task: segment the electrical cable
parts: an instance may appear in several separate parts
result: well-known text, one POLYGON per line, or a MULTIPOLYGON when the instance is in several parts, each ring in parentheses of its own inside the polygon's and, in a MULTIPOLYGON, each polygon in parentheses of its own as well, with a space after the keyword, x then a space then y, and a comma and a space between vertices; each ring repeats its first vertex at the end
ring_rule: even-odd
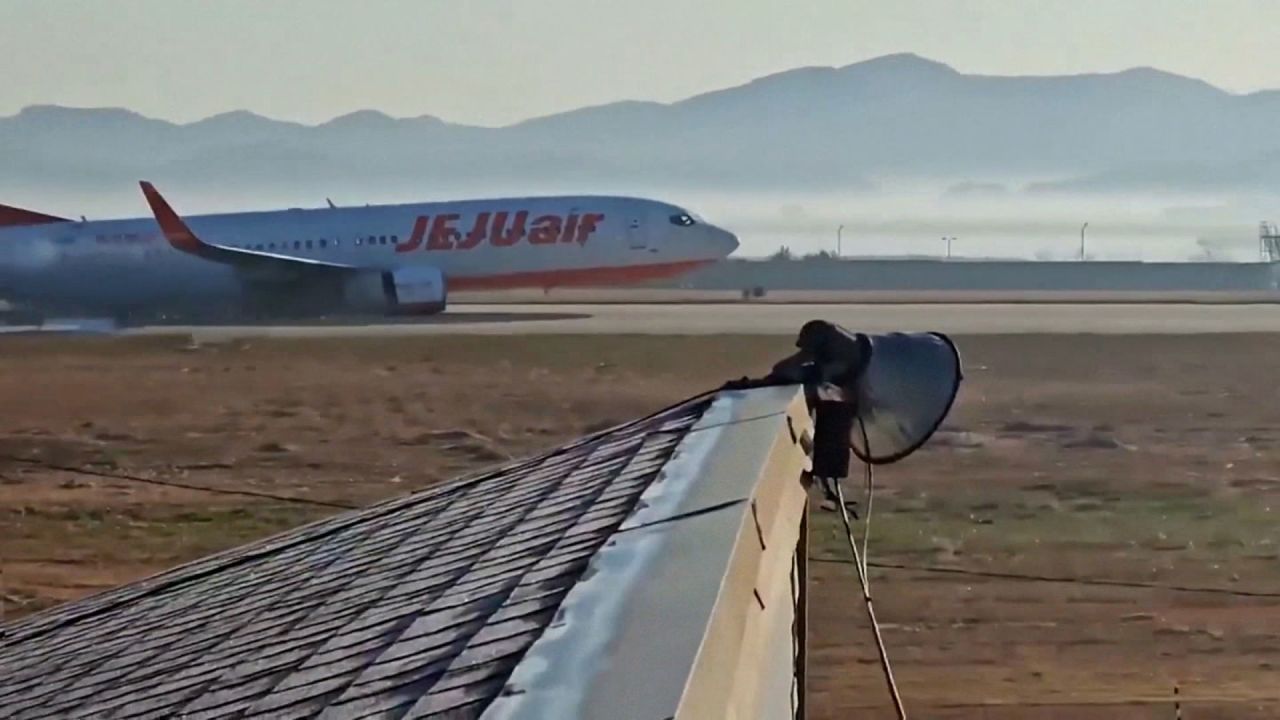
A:
POLYGON ((52 463, 38 459, 12 455, 0 455, 0 459, 50 470, 101 478, 133 482, 216 494, 244 496, 337 509, 358 509, 352 505, 294 496, 287 496, 255 491, 227 489, 196 485, 120 473, 114 473, 52 463))
MULTIPOLYGON (((1155 590, 1174 592, 1213 594, 1241 597, 1262 598, 1280 598, 1280 591, 1236 589, 1216 586, 1181 585, 1142 581, 1134 581, 1074 576, 1057 576, 997 571, 986 571, 944 566, 877 562, 870 562, 865 565, 870 568, 941 574, 1031 582, 1048 583, 1155 590)), ((810 561, 835 564, 851 564, 847 559, 827 557, 810 557, 810 561)))
MULTIPOLYGON (((871 527, 872 507, 874 492, 874 472, 872 463, 864 463, 865 473, 865 500, 866 504, 862 550, 862 571, 869 589, 870 579, 868 570, 869 554, 869 539, 871 527)), ((865 425, 865 421, 860 414, 857 419, 863 442, 863 447, 869 449, 869 441, 865 425)))
MULTIPOLYGON (((196 485, 120 473, 114 473, 58 464, 35 458, 7 454, 0 455, 0 459, 50 470, 101 478, 140 483, 214 494, 242 496, 345 510, 358 510, 360 506, 295 496, 288 496, 248 490, 235 490, 196 485)), ((705 391, 671 404, 646 416, 587 434, 549 453, 534 456, 493 468, 487 468, 472 476, 461 478, 445 485, 449 489, 456 489, 464 485, 487 479, 500 472, 516 472, 534 464, 545 461, 603 437, 645 422, 688 405, 703 401, 720 390, 715 389, 705 391)))
MULTIPOLYGON (((330 522, 316 534, 305 537, 282 538, 281 542, 247 546, 245 550, 232 555, 222 554, 209 557, 191 566, 196 569, 175 578, 166 573, 158 577, 138 595, 119 594, 119 590, 107 592, 116 593, 86 612, 59 615, 56 621, 26 632, 22 637, 26 639, 49 632, 85 618, 106 613, 138 596, 147 596, 162 592, 175 585, 192 581, 227 568, 245 564, 265 555, 279 553, 298 543, 341 531, 349 526, 349 521, 330 522)), ((424 500, 442 492, 454 492, 480 484, 504 473, 517 473, 597 442, 613 434, 641 424, 688 406, 704 402, 719 390, 708 390, 665 407, 646 416, 585 435, 552 451, 483 470, 409 495, 424 500)), ((59 465, 25 457, 0 455, 0 459, 69 472, 122 480, 173 486, 191 490, 250 495, 288 502, 319 504, 347 509, 360 509, 296 497, 277 496, 249 491, 229 491, 126 475, 116 475, 59 465)), ((368 521, 395 510, 396 506, 384 505, 364 509, 357 517, 368 521)))
MULTIPOLYGON (((892 668, 883 639, 880 627, 876 618, 869 586, 864 558, 866 553, 860 553, 849 518, 848 512, 844 499, 843 490, 837 478, 834 483, 837 501, 849 546, 854 556, 854 562, 862 592, 866 611, 876 644, 887 687, 893 701, 899 720, 906 720, 907 716, 893 673, 892 668)), ((869 536, 869 526, 864 537, 864 542, 869 536)), ((871 475, 871 466, 867 464, 868 474, 871 475)))

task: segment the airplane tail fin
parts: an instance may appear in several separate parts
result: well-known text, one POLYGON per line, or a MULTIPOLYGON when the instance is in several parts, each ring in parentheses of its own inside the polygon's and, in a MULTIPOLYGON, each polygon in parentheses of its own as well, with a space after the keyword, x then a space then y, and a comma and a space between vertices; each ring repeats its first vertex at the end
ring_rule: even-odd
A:
POLYGON ((8 227, 34 225, 63 222, 69 222, 68 219, 45 214, 20 208, 0 204, 0 227, 8 227))

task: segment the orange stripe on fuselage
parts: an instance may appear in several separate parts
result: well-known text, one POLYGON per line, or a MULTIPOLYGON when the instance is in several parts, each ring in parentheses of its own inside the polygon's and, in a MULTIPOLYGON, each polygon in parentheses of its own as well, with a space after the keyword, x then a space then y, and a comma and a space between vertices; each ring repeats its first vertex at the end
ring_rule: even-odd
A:
POLYGON ((487 290, 584 286, 595 286, 638 283, 677 276, 714 262, 714 260, 696 260, 691 261, 625 266, 521 272, 505 274, 448 278, 448 290, 487 290))

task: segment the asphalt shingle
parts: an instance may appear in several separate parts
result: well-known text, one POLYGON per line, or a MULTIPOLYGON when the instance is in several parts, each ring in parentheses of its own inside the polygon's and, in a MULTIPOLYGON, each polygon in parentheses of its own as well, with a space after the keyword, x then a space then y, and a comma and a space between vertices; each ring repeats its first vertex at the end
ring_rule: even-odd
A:
POLYGON ((476 718, 497 697, 512 669, 553 620, 566 593, 580 579, 594 555, 628 515, 710 401, 699 400, 498 470, 338 516, 12 623, 0 641, 0 718, 267 717, 476 718))

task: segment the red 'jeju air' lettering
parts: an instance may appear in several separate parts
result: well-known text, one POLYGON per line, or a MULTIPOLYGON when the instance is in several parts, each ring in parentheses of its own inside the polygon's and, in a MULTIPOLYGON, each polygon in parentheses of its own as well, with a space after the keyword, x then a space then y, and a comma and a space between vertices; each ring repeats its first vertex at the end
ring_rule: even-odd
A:
POLYGON ((456 245, 457 249, 462 250, 468 250, 480 244, 488 236, 488 230, 491 214, 490 212, 482 212, 478 214, 472 227, 465 237, 456 245))
POLYGON ((449 250, 454 248, 455 244, 461 237, 453 223, 459 219, 459 215, 455 213, 436 215, 427 244, 427 250, 449 250))
POLYGON ((598 231, 606 215, 598 213, 560 215, 547 213, 529 221, 529 211, 516 211, 478 212, 464 235, 457 225, 461 215, 455 213, 417 217, 411 236, 405 242, 395 246, 397 252, 410 252, 420 248, 431 251, 471 250, 485 243, 501 248, 514 246, 527 236, 529 243, 535 245, 552 245, 558 243, 576 243, 583 246, 590 237, 598 231))
POLYGON ((409 238, 405 242, 395 245, 395 251, 398 253, 410 252, 418 249, 422 244, 425 237, 429 222, 429 216, 419 216, 416 220, 413 230, 409 238))
POLYGON ((508 247, 517 243, 525 235, 525 227, 529 213, 525 210, 515 213, 511 226, 506 228, 508 213, 504 211, 495 214, 490 236, 490 243, 496 247, 508 247))
POLYGON ((555 244, 561 232, 562 221, 560 217, 555 215, 544 215, 535 219, 532 225, 529 241, 532 244, 555 244))

